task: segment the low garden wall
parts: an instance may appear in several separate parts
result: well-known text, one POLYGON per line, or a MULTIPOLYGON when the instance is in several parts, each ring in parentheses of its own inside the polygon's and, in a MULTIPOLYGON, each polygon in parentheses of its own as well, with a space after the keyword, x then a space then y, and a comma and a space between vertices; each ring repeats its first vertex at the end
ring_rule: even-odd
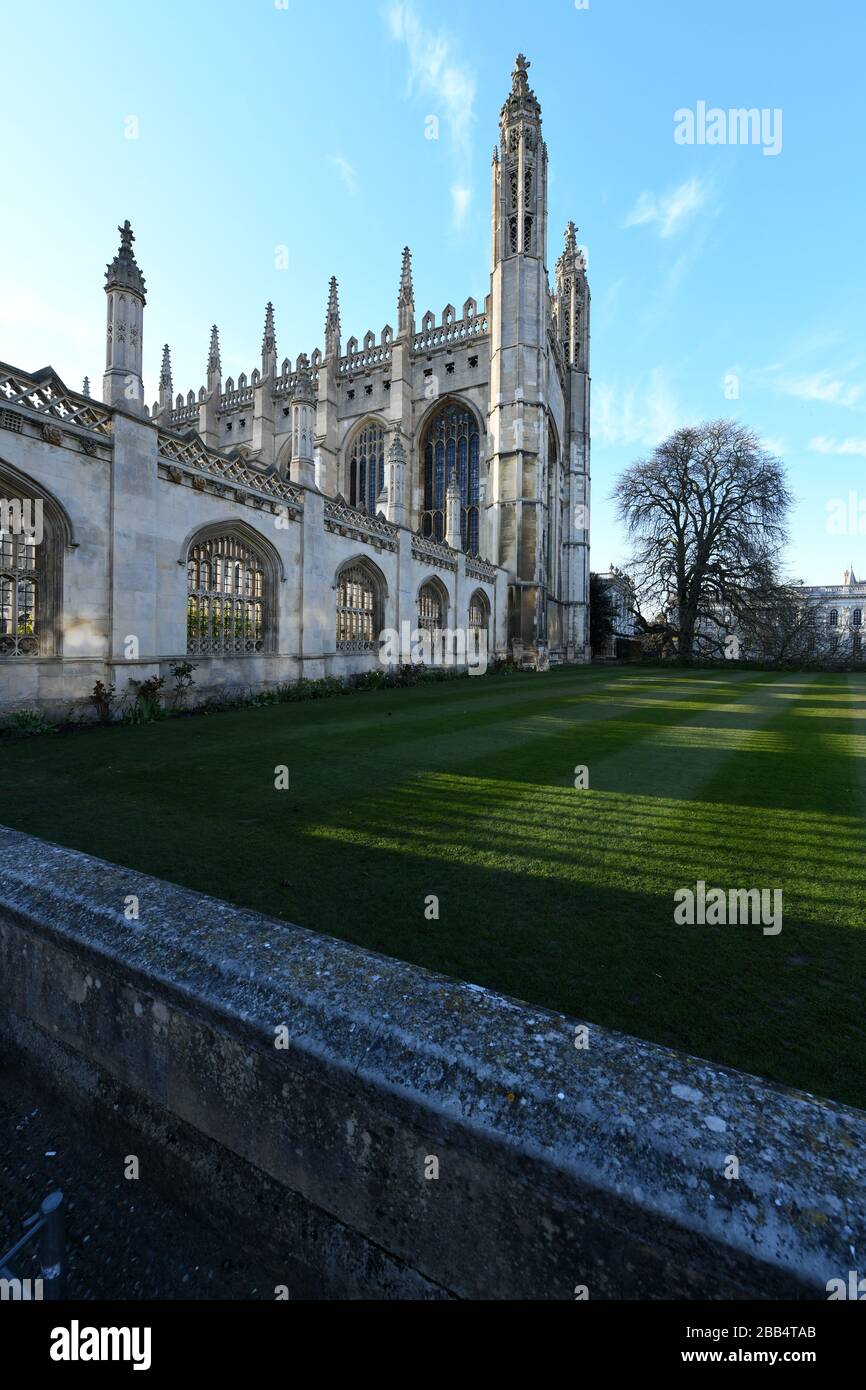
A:
POLYGON ((828 1280, 845 1279, 866 1247, 866 1113, 765 1083, 759 1079, 493 994, 0 827, 0 1047, 92 1111, 96 1123, 122 1126, 140 1147, 142 1180, 163 1183, 215 1216, 230 1243, 255 1244, 291 1297, 530 1299, 827 1297, 828 1280))

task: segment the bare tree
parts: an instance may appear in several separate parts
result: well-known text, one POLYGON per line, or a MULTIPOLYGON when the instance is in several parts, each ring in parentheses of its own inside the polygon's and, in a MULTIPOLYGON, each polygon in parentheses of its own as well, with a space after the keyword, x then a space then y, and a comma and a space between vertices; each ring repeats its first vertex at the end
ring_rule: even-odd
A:
POLYGON ((731 421, 721 420, 679 430, 657 447, 651 456, 630 466, 620 478, 614 492, 620 518, 625 523, 636 552, 629 565, 640 600, 662 610, 665 624, 675 630, 678 659, 688 663, 695 653, 696 633, 707 650, 723 650, 726 636, 734 627, 752 627, 781 583, 778 574, 779 554, 787 538, 786 517, 791 500, 781 460, 765 450, 754 432, 731 421))

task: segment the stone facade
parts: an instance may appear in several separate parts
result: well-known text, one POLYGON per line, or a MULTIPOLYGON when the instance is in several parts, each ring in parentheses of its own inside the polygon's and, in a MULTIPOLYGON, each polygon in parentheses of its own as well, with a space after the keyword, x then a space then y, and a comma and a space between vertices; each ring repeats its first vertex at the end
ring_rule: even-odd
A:
POLYGON ((337 280, 330 283, 323 348, 279 364, 273 307, 266 308, 260 367, 236 380, 222 378, 218 329, 211 329, 205 386, 175 397, 169 347, 164 347, 157 402, 145 404, 141 357, 147 291, 127 221, 106 276, 106 362, 102 404, 67 388, 51 368, 31 373, 0 365, 0 585, 0 706, 66 709, 85 700, 98 679, 124 692, 129 682, 167 674, 172 660, 194 660, 198 693, 227 686, 264 687, 303 676, 347 675, 379 666, 384 629, 483 632, 489 654, 537 663, 588 660, 589 480, 589 296, 585 261, 570 222, 551 290, 547 268, 547 161, 539 106, 519 55, 502 113, 493 169, 491 288, 482 306, 472 298, 416 320, 410 251, 403 250, 394 327, 342 342, 337 280))

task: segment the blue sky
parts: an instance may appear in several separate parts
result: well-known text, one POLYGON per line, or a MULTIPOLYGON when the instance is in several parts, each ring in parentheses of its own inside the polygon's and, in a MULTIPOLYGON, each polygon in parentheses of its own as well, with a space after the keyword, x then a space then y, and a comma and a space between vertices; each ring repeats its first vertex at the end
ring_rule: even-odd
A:
POLYGON ((489 164, 516 52, 526 52, 543 113, 550 160, 550 274, 570 216, 587 251, 593 300, 593 568, 623 562, 628 551, 607 499, 619 470, 681 424, 728 414, 756 428, 785 461, 796 496, 788 571, 808 582, 838 582, 847 563, 866 574, 866 182, 864 178, 866 7, 857 0, 730 0, 714 5, 687 0, 592 0, 582 9, 572 0, 189 0, 131 5, 43 0, 38 9, 6 9, 0 116, 4 169, 0 248, 0 357, 28 369, 52 364, 72 387, 87 373, 100 391, 104 336, 103 273, 117 246, 116 224, 129 216, 149 294, 144 323, 147 399, 155 398, 162 343, 172 346, 175 392, 203 383, 210 323, 220 325, 224 377, 258 366, 265 302, 275 302, 279 359, 321 346, 328 277, 338 275, 344 340, 394 322, 401 248, 413 247, 417 313, 485 295, 489 286, 489 164), (712 107, 781 110, 781 150, 768 156, 759 144, 680 144, 674 138, 676 111, 712 107), (857 494, 845 535, 828 528, 829 505, 857 494))

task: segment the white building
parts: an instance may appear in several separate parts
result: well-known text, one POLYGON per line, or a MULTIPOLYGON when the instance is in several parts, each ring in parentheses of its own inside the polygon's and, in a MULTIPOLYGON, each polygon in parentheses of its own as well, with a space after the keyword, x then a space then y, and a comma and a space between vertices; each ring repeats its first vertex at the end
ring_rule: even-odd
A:
POLYGON ((142 357, 146 288, 127 221, 106 276, 107 321, 102 403, 68 389, 50 367, 34 373, 0 365, 0 540, 0 706, 67 710, 83 704, 98 679, 117 688, 167 672, 171 660, 195 660, 197 693, 231 685, 265 687, 303 676, 343 675, 377 666, 384 629, 485 629, 490 652, 539 663, 588 660, 589 296, 585 262, 570 222, 551 288, 547 268, 547 150, 542 137, 540 108, 519 55, 500 119, 500 140, 493 157, 491 289, 480 305, 472 297, 416 319, 410 252, 402 252, 395 325, 342 342, 336 279, 330 285, 322 349, 279 363, 272 305, 266 308, 260 364, 248 376, 222 380, 218 329, 211 329, 205 385, 175 397, 168 346, 164 348, 158 400, 149 408, 143 400, 142 357))

